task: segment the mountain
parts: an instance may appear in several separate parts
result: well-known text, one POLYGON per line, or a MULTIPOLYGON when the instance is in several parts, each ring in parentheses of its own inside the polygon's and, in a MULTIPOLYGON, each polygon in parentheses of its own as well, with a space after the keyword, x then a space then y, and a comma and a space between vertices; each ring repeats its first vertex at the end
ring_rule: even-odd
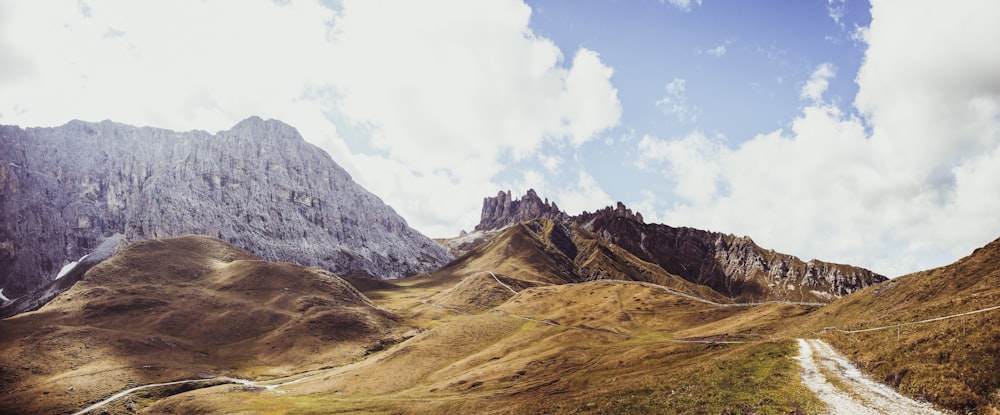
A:
POLYGON ((1000 327, 997 323, 1000 310, 1000 238, 950 265, 895 278, 844 297, 819 310, 802 325, 804 329, 820 334, 876 379, 898 389, 901 393, 932 402, 958 413, 994 414, 1000 411, 1000 327))
POLYGON ((322 269, 266 261, 217 239, 199 236, 138 241, 90 270, 79 282, 40 309, 0 321, 0 413, 68 413, 130 385, 205 377, 205 373, 238 377, 256 377, 282 375, 344 363, 364 355, 373 346, 402 333, 398 317, 373 305, 371 301, 343 280, 322 269))
POLYGON ((0 126, 0 286, 8 298, 21 296, 53 279, 63 266, 92 252, 105 240, 116 234, 124 235, 122 245, 139 240, 193 234, 215 236, 267 259, 320 267, 341 274, 360 274, 377 278, 394 278, 430 271, 453 259, 449 253, 413 229, 384 202, 360 186, 322 150, 306 142, 294 128, 278 121, 252 117, 214 135, 203 131, 177 132, 146 127, 139 128, 107 121, 96 123, 73 121, 56 128, 27 128, 0 126))
MULTIPOLYGON (((413 336, 348 364, 277 379, 272 382, 302 381, 274 391, 246 391, 228 384, 139 401, 142 413, 204 414, 213 413, 390 413, 394 414, 675 413, 735 414, 822 413, 822 406, 799 381, 794 341, 780 340, 788 320, 817 309, 813 306, 770 304, 758 306, 721 306, 674 293, 656 285, 607 280, 555 285, 529 281, 531 270, 513 271, 525 264, 515 250, 536 251, 538 247, 511 245, 510 254, 519 256, 503 272, 486 272, 465 268, 392 280, 364 280, 364 294, 378 305, 395 311, 405 324, 417 327, 413 336)), ((547 245, 539 237, 552 233, 547 230, 525 229, 531 222, 505 228, 498 236, 511 239, 490 241, 492 254, 502 254, 508 241, 547 245)))
POLYGON ((498 193, 497 197, 488 197, 484 198, 481 216, 481 222, 475 227, 475 231, 485 231, 501 229, 507 226, 528 220, 546 218, 559 222, 567 220, 569 216, 560 210, 554 201, 550 203, 547 199, 543 201, 533 189, 529 189, 524 197, 512 201, 510 191, 498 193))
POLYGON ((743 302, 773 301, 826 302, 885 280, 885 277, 859 267, 825 262, 816 260, 802 261, 796 257, 761 248, 748 238, 689 228, 645 223, 640 213, 633 212, 620 202, 616 206, 572 216, 550 210, 556 204, 543 201, 532 190, 519 200, 510 202, 509 193, 502 192, 496 197, 486 198, 480 224, 475 228, 479 231, 487 232, 505 227, 526 219, 533 213, 568 224, 573 224, 626 251, 643 261, 657 265, 669 273, 696 284, 704 285, 733 300, 743 302), (512 209, 496 209, 495 206, 508 206, 512 209))
POLYGON ((692 283, 668 272, 659 266, 640 259, 620 247, 608 243, 598 236, 573 224, 562 223, 547 219, 535 219, 508 226, 486 242, 434 273, 434 275, 462 281, 453 287, 443 291, 434 298, 437 303, 472 312, 497 306, 513 296, 513 289, 503 289, 500 282, 516 289, 547 285, 573 284, 601 280, 615 280, 653 283, 677 292, 722 303, 730 301, 707 287, 692 283), (486 301, 482 298, 484 293, 491 293, 486 301))

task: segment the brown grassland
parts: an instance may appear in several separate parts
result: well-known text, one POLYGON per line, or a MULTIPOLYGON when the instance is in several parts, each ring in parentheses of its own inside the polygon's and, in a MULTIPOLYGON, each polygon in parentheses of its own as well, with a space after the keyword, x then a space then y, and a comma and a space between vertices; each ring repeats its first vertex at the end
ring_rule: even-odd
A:
POLYGON ((876 377, 907 393, 962 412, 995 413, 998 406, 998 312, 903 327, 899 342, 894 329, 849 335, 822 328, 856 329, 921 320, 1000 304, 1000 241, 951 266, 889 281, 822 307, 782 304, 722 307, 675 294, 654 285, 603 280, 599 278, 655 282, 672 290, 725 303, 728 299, 663 271, 583 232, 571 236, 544 220, 511 227, 433 274, 388 281, 335 277, 318 270, 286 264, 270 264, 208 238, 183 238, 139 244, 90 271, 81 282, 41 310, 0 322, 0 412, 61 413, 79 409, 132 385, 216 375, 279 381, 303 379, 275 390, 228 384, 167 387, 138 392, 105 408, 110 413, 130 413, 129 403, 143 413, 199 414, 460 413, 507 414, 541 413, 590 414, 810 414, 824 412, 823 405, 800 381, 795 338, 822 336, 876 377))
POLYGON ((996 310, 943 320, 917 324, 910 323, 1000 306, 1000 238, 951 265, 903 276, 855 293, 820 309, 803 323, 803 327, 820 335, 876 379, 894 387, 905 395, 932 402, 958 413, 1000 413, 1000 310, 996 310), (836 327, 843 330, 890 327, 884 330, 855 333, 844 333, 834 330, 823 331, 823 327, 836 327))

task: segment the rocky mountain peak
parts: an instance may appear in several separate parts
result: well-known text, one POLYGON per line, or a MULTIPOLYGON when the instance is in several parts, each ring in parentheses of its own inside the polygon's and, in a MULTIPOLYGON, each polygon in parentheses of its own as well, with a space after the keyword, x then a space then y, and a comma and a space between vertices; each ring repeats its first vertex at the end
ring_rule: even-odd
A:
POLYGON ((645 223, 642 215, 638 212, 634 212, 621 202, 617 202, 615 207, 608 206, 593 213, 584 212, 575 218, 579 219, 582 218, 588 218, 584 221, 590 221, 597 217, 608 218, 622 218, 636 221, 641 224, 645 223))
POLYGON ((500 191, 497 196, 484 198, 480 224, 475 227, 475 231, 487 231, 501 229, 508 226, 529 220, 545 218, 560 222, 567 220, 569 216, 560 210, 556 203, 539 197, 534 189, 530 189, 519 199, 513 200, 510 191, 500 191))
POLYGON ((320 149, 306 142, 295 128, 279 121, 250 117, 230 129, 213 134, 202 131, 177 132, 147 127, 138 127, 106 121, 98 123, 73 121, 56 128, 24 128, 0 125, 0 287, 8 298, 25 295, 51 282, 63 266, 92 252, 114 234, 124 234, 124 244, 145 239, 195 234, 216 237, 268 260, 320 267, 338 274, 366 275, 377 278, 394 278, 430 271, 452 259, 448 252, 409 226, 393 209, 352 180, 349 174, 320 149))
POLYGON ((237 138, 258 139, 271 139, 305 141, 296 128, 278 120, 269 119, 265 120, 257 116, 252 116, 242 121, 241 121, 228 131, 220 131, 220 135, 230 135, 237 138))
POLYGON ((558 210, 554 202, 544 201, 530 189, 520 200, 512 200, 509 190, 484 199, 482 219, 476 230, 485 231, 500 229, 517 223, 538 219, 548 219, 570 226, 577 226, 598 236, 605 241, 624 249, 642 260, 659 266, 668 272, 696 284, 708 286, 724 296, 742 301, 786 300, 827 302, 885 280, 885 277, 863 268, 814 260, 805 262, 795 257, 762 248, 749 238, 684 227, 676 228, 661 224, 646 224, 641 213, 632 211, 622 201, 594 212, 585 212, 572 217, 558 210))

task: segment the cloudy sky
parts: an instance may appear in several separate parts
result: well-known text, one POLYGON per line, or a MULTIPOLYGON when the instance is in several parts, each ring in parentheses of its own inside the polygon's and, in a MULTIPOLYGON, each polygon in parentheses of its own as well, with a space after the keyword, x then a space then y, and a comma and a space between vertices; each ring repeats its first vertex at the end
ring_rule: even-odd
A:
POLYGON ((999 1, 723 0, 598 0, 370 1, 226 0, 150 2, 86 0, 45 2, 0 0, 0 124, 55 127, 72 119, 113 121, 181 130, 223 131, 250 115, 284 120, 326 151, 359 182, 395 208, 414 227, 430 236, 452 236, 477 224, 482 198, 507 188, 520 195, 532 187, 572 214, 623 201, 650 221, 751 236, 759 245, 800 256, 861 265, 890 276, 949 263, 1000 236, 1000 52, 999 1))

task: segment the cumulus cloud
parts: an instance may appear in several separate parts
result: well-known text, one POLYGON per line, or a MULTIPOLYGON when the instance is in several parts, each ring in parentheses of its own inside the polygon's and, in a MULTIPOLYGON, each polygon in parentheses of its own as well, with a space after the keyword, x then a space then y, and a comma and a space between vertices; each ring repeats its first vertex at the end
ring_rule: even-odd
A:
POLYGON ((655 103, 656 106, 662 109, 665 114, 672 115, 676 117, 679 122, 686 123, 696 121, 697 115, 697 109, 688 104, 686 92, 686 80, 682 78, 675 78, 665 85, 666 92, 666 96, 655 103))
POLYGON ((564 184, 557 184, 550 180, 545 180, 546 174, 532 169, 527 169, 521 172, 521 177, 514 181, 502 187, 511 190, 515 197, 522 195, 529 189, 534 189, 540 197, 555 201, 560 209, 572 215, 578 214, 584 211, 592 211, 615 203, 614 199, 605 192, 595 177, 582 168, 578 168, 575 172, 570 172, 570 179, 564 184))
POLYGON ((829 85, 829 80, 835 76, 835 70, 832 64, 828 63, 823 63, 816 68, 809 79, 801 89, 800 94, 800 98, 810 100, 815 103, 822 101, 822 97, 829 85))
POLYGON ((827 0, 827 7, 828 15, 835 23, 840 25, 842 29, 844 26, 842 21, 841 21, 846 14, 847 0, 827 0))
POLYGON ((674 181, 673 193, 689 203, 700 204, 709 204, 716 198, 724 195, 724 183, 721 179, 722 167, 726 161, 729 151, 720 137, 710 138, 697 131, 681 138, 673 140, 662 140, 649 135, 644 136, 638 143, 640 155, 637 166, 647 169, 655 165, 664 166, 660 171, 664 177, 674 181))
POLYGON ((702 0, 661 0, 661 3, 668 3, 674 6, 683 11, 687 12, 691 10, 693 3, 699 6, 702 4, 702 0))
POLYGON ((802 88, 802 97, 809 102, 788 128, 758 135, 734 148, 697 133, 674 139, 645 138, 637 144, 643 152, 642 165, 662 171, 680 202, 661 213, 668 222, 751 235, 764 246, 817 258, 863 265, 892 276, 951 262, 1000 235, 1000 155, 1000 55, 983 53, 983 46, 1000 42, 1000 28, 991 19, 1000 12, 1000 4, 986 1, 960 6, 929 1, 920 4, 873 1, 873 20, 865 35, 869 46, 857 79, 860 88, 855 103, 861 119, 821 99, 834 70, 821 64, 802 88))
MULTIPOLYGON (((528 26, 531 10, 520 2, 494 2, 483 4, 458 1, 451 4, 447 13, 427 10, 427 5, 405 2, 388 17, 383 6, 369 2, 347 3, 334 35, 334 54, 347 63, 336 66, 333 80, 342 98, 340 109, 353 121, 372 126, 374 147, 387 153, 387 157, 415 185, 430 173, 450 176, 452 186, 418 186, 428 204, 407 214, 433 227, 424 228, 434 234, 452 232, 456 216, 475 223, 478 199, 468 197, 493 186, 489 180, 502 169, 500 158, 509 153, 516 161, 534 153, 545 140, 576 147, 593 139, 596 133, 617 124, 622 114, 617 92, 609 80, 614 71, 602 63, 597 53, 586 49, 578 49, 569 65, 552 41, 532 35, 528 26)), ((367 169, 358 172, 363 180, 381 173, 367 169)), ((377 192, 391 199, 391 192, 377 192)))
POLYGON ((701 55, 703 54, 711 56, 716 58, 720 58, 724 56, 727 52, 726 44, 729 44, 728 40, 725 44, 719 44, 713 48, 707 49, 698 49, 697 54, 701 55))
POLYGON ((611 80, 613 73, 596 52, 581 47, 566 57, 554 43, 533 33, 529 26, 531 9, 516 0, 408 2, 343 1, 335 10, 310 1, 251 1, 223 0, 178 6, 170 2, 138 4, 93 0, 52 5, 29 1, 5 2, 0 42, 0 122, 30 126, 62 124, 71 119, 114 121, 176 129, 224 130, 249 115, 280 119, 298 128, 308 140, 325 149, 361 183, 392 205, 419 230, 437 237, 457 233, 456 223, 476 222, 480 195, 495 191, 493 177, 504 168, 505 159, 524 160, 546 142, 575 148, 594 139, 596 134, 619 123, 622 108, 611 80))
POLYGON ((546 170, 552 173, 559 173, 560 169, 560 166, 563 162, 563 158, 557 155, 551 155, 539 154, 538 157, 539 162, 544 166, 546 170))
POLYGON ((558 201, 560 209, 570 214, 577 214, 584 211, 592 211, 599 208, 612 205, 614 201, 601 187, 595 178, 584 170, 581 169, 577 174, 576 181, 571 183, 570 185, 551 190, 553 199, 558 201))

